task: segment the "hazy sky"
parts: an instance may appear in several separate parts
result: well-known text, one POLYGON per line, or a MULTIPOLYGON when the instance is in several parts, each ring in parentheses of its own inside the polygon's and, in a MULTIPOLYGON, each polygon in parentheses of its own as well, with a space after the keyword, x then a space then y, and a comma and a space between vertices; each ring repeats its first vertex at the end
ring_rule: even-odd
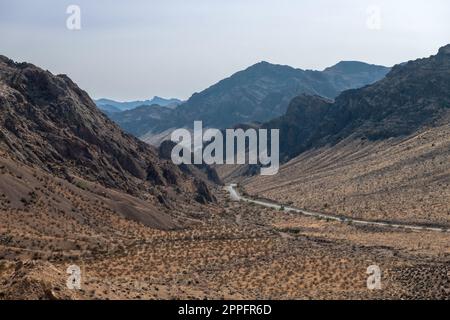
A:
POLYGON ((450 0, 370 0, 137 0, 0 0, 0 53, 18 61, 28 61, 56 73, 66 73, 94 98, 105 97, 121 100, 142 99, 157 96, 187 98, 194 92, 203 90, 221 79, 262 60, 307 69, 322 69, 341 60, 359 60, 388 66, 404 61, 435 54, 440 46, 450 43, 450 0), (81 7, 81 30, 73 31, 66 28, 67 8, 71 3, 81 7))

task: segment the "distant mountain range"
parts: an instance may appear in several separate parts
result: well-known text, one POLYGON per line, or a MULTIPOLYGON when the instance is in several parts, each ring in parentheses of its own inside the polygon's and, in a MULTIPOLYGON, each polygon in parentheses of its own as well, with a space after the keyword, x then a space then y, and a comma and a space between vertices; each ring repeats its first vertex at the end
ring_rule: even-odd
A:
POLYGON ((95 100, 97 107, 103 111, 111 113, 119 112, 133 109, 140 106, 147 105, 147 106, 154 105, 158 105, 164 107, 168 107, 173 108, 177 106, 182 103, 182 101, 174 98, 168 99, 163 98, 156 96, 149 100, 138 101, 120 102, 109 99, 101 99, 95 100))
POLYGON ((339 95, 342 91, 365 86, 381 79, 389 72, 390 68, 358 62, 350 61, 341 63, 321 71, 316 71, 296 69, 289 66, 271 64, 267 62, 260 62, 223 80, 203 91, 195 94, 187 101, 171 112, 164 111, 159 115, 155 115, 154 111, 149 108, 131 111, 124 114, 113 114, 112 119, 128 132, 151 141, 151 137, 169 131, 174 128, 189 127, 193 125, 194 120, 202 120, 205 127, 213 127, 221 129, 231 127, 237 124, 256 121, 264 122, 284 114, 291 100, 302 93, 313 94, 332 99, 339 95), (147 109, 148 115, 144 114, 147 109))

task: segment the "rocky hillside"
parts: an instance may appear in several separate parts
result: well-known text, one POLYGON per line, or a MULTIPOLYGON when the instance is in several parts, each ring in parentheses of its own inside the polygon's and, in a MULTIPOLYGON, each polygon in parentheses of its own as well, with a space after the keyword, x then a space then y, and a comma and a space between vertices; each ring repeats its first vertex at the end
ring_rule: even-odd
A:
POLYGON ((123 118, 120 113, 113 115, 113 119, 126 130, 136 136, 145 136, 145 141, 152 141, 151 137, 165 132, 170 129, 184 127, 192 127, 194 120, 202 120, 205 127, 224 128, 230 128, 237 124, 258 121, 267 121, 285 113, 289 103, 294 97, 303 93, 314 94, 329 98, 334 98, 344 90, 355 88, 370 84, 383 78, 389 70, 389 68, 357 62, 343 62, 322 72, 316 71, 296 69, 292 67, 261 62, 235 74, 228 78, 223 80, 199 93, 195 93, 190 99, 168 114, 164 111, 160 116, 161 122, 154 116, 154 112, 147 107, 148 112, 153 114, 147 117, 143 117, 142 110, 130 111, 123 118), (145 126, 143 119, 149 120, 145 126))
POLYGON ((429 58, 409 62, 405 64, 395 66, 389 74, 382 80, 374 84, 363 88, 346 91, 339 95, 334 102, 314 96, 302 96, 295 99, 291 102, 286 115, 267 123, 264 127, 280 129, 281 153, 284 160, 289 159, 308 149, 336 143, 347 137, 352 136, 358 139, 379 140, 411 134, 424 126, 431 126, 439 124, 441 120, 450 110, 450 45, 440 49, 438 54, 429 58))
MULTIPOLYGON (((125 193, 140 199, 149 200, 149 206, 154 205, 156 211, 159 206, 166 208, 174 205, 177 201, 184 202, 191 199, 199 199, 204 204, 206 199, 211 199, 207 185, 201 180, 184 173, 169 161, 160 159, 156 150, 132 136, 125 133, 115 124, 99 111, 90 97, 65 75, 54 76, 49 72, 27 63, 16 63, 5 57, 0 57, 0 148, 2 159, 12 167, 14 163, 35 172, 36 176, 57 177, 88 190, 89 183, 94 183, 98 190, 105 188, 125 193)), ((24 183, 17 183, 16 197, 29 189, 20 187, 24 183)), ((130 212, 125 200, 122 207, 118 208, 119 213, 130 212)), ((2 184, 1 189, 3 196, 9 194, 7 185, 2 184)), ((10 179, 15 181, 17 175, 10 174, 10 179)), ((27 201, 29 193, 22 196, 27 201)), ((8 204, 14 202, 6 199, 8 204)), ((142 210, 146 208, 141 204, 142 210)))

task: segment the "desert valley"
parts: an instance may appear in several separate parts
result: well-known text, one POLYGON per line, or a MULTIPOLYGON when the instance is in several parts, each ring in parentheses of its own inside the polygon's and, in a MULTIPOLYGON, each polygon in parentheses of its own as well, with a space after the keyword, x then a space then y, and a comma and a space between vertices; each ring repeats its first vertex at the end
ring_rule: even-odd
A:
POLYGON ((2 55, 0 61, 0 299, 446 299, 450 297, 450 44, 430 57, 399 64, 391 68, 355 62, 342 62, 323 71, 307 71, 262 62, 235 74, 185 101, 159 98, 125 106, 110 100, 94 101, 66 75, 55 75, 27 62, 17 63, 2 55), (282 165, 277 176, 260 176, 252 165, 175 165, 170 159, 171 144, 166 141, 173 129, 191 124, 193 120, 202 120, 206 127, 254 127, 280 130, 280 157, 282 165), (376 265, 381 269, 381 288, 370 290, 367 285, 368 267, 376 265), (258 199, 280 205, 273 208, 233 198, 227 186, 237 184, 236 190, 248 199, 258 199), (70 266, 80 266, 81 288, 69 288, 67 271, 70 266), (337 220, 305 215, 288 207, 341 217, 337 220), (351 219, 358 219, 383 225, 352 223, 351 219), (413 225, 418 229, 401 229, 395 225, 413 225))

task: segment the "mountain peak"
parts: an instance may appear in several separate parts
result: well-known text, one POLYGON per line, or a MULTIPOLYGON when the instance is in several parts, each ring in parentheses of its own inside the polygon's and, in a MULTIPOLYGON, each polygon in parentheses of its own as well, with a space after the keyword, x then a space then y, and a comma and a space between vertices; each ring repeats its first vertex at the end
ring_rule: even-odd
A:
POLYGON ((11 61, 10 59, 5 56, 1 55, 0 56, 0 62, 6 62, 7 63, 11 61))
POLYGON ((273 73, 296 72, 297 70, 301 71, 303 70, 296 69, 288 65, 276 64, 265 61, 260 61, 244 70, 244 72, 247 71, 254 72, 254 74, 271 73, 273 73))
POLYGON ((274 65, 266 61, 261 61, 249 67, 249 69, 265 69, 274 65))
POLYGON ((438 55, 450 55, 450 44, 449 44, 445 46, 444 46, 439 49, 438 55))
POLYGON ((347 66, 360 65, 368 65, 367 63, 359 61, 353 60, 344 60, 340 61, 330 68, 337 67, 347 66))
POLYGON ((371 64, 359 61, 341 61, 336 64, 332 66, 325 69, 324 72, 333 73, 343 73, 341 72, 350 73, 357 73, 369 71, 376 69, 388 69, 387 67, 371 64))
POLYGON ((13 60, 3 55, 0 55, 0 64, 5 66, 14 67, 21 65, 23 66, 28 65, 30 64, 26 63, 17 63, 13 60))

